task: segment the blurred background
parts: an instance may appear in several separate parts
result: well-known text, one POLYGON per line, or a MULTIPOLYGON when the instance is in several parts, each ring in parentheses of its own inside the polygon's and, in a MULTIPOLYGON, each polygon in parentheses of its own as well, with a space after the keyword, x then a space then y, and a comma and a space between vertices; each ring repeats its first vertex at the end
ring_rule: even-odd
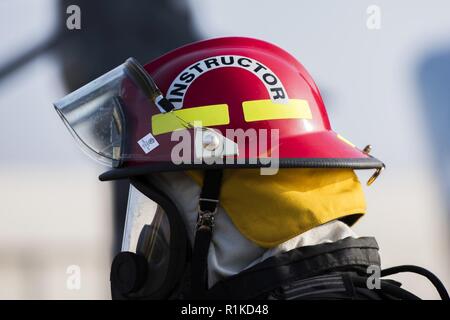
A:
MULTIPOLYGON (((387 168, 373 186, 366 189, 369 213, 355 227, 357 234, 375 236, 380 244, 383 268, 403 264, 416 264, 433 270, 450 288, 450 18, 450 2, 444 0, 416 1, 409 0, 283 1, 258 0, 248 1, 231 0, 223 1, 193 0, 188 1, 52 0, 0 0, 0 299, 109 299, 109 272, 113 255, 119 248, 128 187, 122 183, 100 183, 96 177, 107 169, 95 164, 79 150, 54 110, 51 102, 133 56, 143 63, 181 45, 200 39, 231 35, 255 37, 277 44, 297 57, 313 76, 322 92, 334 129, 360 147, 373 144, 373 154, 387 164, 387 168), (81 8, 81 29, 69 30, 66 25, 68 7, 74 4, 81 8), (74 275, 72 266, 79 266, 80 283, 74 287, 69 283, 74 275)), ((414 275, 403 275, 398 277, 405 287, 424 298, 438 298, 426 280, 414 275)), ((368 171, 358 174, 363 182, 370 176, 368 171)))

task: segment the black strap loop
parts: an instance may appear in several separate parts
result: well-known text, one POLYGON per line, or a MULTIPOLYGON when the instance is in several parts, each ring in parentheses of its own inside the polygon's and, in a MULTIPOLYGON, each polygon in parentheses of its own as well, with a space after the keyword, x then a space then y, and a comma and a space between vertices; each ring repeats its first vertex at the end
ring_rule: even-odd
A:
POLYGON ((209 212, 214 213, 217 208, 219 200, 223 170, 206 170, 204 174, 203 182, 203 186, 201 192, 199 202, 199 208, 200 212, 209 212))

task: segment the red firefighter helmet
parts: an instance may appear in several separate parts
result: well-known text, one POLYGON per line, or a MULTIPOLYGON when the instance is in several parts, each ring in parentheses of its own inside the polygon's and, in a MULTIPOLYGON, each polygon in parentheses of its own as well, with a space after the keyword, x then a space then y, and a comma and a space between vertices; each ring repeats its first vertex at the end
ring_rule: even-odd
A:
POLYGON ((331 130, 327 114, 318 89, 304 67, 290 55, 274 45, 255 39, 231 37, 202 41, 175 50, 151 62, 144 67, 132 59, 55 103, 55 108, 74 136, 89 154, 115 168, 99 176, 101 180, 129 178, 131 184, 122 252, 114 259, 111 272, 112 295, 116 298, 168 298, 185 275, 189 245, 182 216, 175 202, 148 179, 139 176, 158 171, 205 169, 203 183, 198 201, 198 219, 191 257, 190 283, 192 295, 202 297, 206 288, 206 262, 218 204, 224 168, 268 167, 276 170, 267 172, 272 175, 280 167, 373 168, 377 170, 371 181, 380 173, 383 163, 362 151, 331 130), (156 202, 161 210, 152 213, 146 199, 156 202))
POLYGON ((205 167, 205 156, 224 159, 208 165, 218 168, 259 167, 268 165, 266 159, 276 159, 280 167, 314 167, 367 169, 374 168, 379 172, 384 166, 382 162, 360 150, 331 129, 326 110, 318 88, 305 68, 291 55, 275 45, 259 40, 240 37, 225 37, 197 42, 177 49, 145 65, 145 70, 132 59, 121 66, 56 103, 56 108, 66 123, 87 149, 116 168, 101 175, 102 180, 116 179, 156 171, 182 170, 205 167), (180 139, 184 133, 190 133, 192 138, 188 149, 179 150, 180 139), (201 128, 202 142, 198 146, 195 130, 201 128), (151 79, 160 87, 155 88, 151 79), (90 119, 88 126, 83 119, 90 119), (220 149, 220 153, 214 153, 214 149, 220 149))

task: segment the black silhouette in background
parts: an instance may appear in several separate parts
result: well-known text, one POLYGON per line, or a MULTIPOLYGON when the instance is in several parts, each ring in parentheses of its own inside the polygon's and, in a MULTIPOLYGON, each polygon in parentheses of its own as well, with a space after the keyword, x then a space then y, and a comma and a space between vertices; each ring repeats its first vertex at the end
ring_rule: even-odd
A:
MULTIPOLYGON (((40 55, 50 53, 55 54, 58 62, 62 64, 62 74, 68 93, 76 89, 122 63, 129 57, 134 57, 143 64, 168 51, 184 44, 198 40, 199 37, 194 30, 189 10, 185 2, 174 0, 136 0, 132 1, 116 0, 59 0, 57 10, 59 21, 56 31, 44 42, 26 52, 17 55, 15 59, 0 67, 0 82, 5 80, 16 71, 40 55), (66 12, 69 5, 78 5, 81 10, 81 30, 69 30, 66 26, 66 21, 69 16, 66 12)), ((128 194, 129 184, 125 181, 113 182, 114 232, 113 253, 120 251, 128 194)))
MULTIPOLYGON (((197 36, 193 29, 189 12, 187 6, 181 6, 182 2, 174 0, 141 0, 137 1, 109 0, 64 0, 60 2, 61 26, 63 37, 67 39, 63 45, 58 47, 58 57, 62 64, 64 78, 69 92, 92 80, 125 61, 129 57, 135 57, 140 63, 145 63, 162 54, 181 45, 197 40, 197 36), (66 8, 74 3, 81 8, 81 30, 77 31, 68 30, 65 26, 67 17, 66 8)), ((129 183, 125 180, 113 182, 114 220, 114 253, 120 250, 127 203, 129 183)))

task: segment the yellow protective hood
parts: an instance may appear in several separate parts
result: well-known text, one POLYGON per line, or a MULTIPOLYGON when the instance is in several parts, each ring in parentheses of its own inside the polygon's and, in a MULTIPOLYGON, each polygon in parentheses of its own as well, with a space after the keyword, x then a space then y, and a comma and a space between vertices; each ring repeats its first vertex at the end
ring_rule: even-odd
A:
MULTIPOLYGON (((220 204, 226 211, 236 227, 245 237, 262 247, 269 248, 276 246, 312 228, 336 219, 341 219, 351 225, 366 212, 366 203, 360 182, 352 169, 298 168, 291 168, 287 169, 280 169, 276 175, 260 175, 260 169, 246 169, 224 170, 220 200, 220 204)), ((202 171, 189 171, 188 173, 197 183, 202 184, 202 171)))

